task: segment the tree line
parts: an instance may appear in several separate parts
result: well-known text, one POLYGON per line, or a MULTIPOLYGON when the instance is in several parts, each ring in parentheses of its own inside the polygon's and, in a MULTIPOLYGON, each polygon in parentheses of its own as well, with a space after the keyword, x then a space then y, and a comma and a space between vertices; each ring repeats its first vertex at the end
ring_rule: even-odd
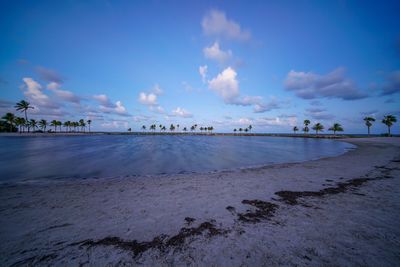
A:
MULTIPOLYGON (((214 129, 214 127, 213 126, 209 126, 205 127, 202 126, 198 128, 198 125, 196 124, 195 124, 190 127, 191 128, 183 127, 182 130, 184 132, 188 132, 189 130, 192 132, 196 131, 198 129, 201 131, 199 132, 208 132, 212 133, 214 129)), ((157 128, 160 132, 164 132, 167 131, 167 127, 166 126, 161 124, 157 126, 156 124, 152 124, 147 128, 146 125, 142 125, 141 129, 145 132, 147 129, 151 131, 153 132, 157 131, 157 128)), ((169 128, 168 128, 170 132, 175 132, 175 129, 177 132, 181 128, 179 124, 173 125, 175 124, 170 124, 169 128)), ((131 131, 131 128, 129 128, 128 131, 131 131)))
MULTIPOLYGON (((391 133, 391 127, 397 120, 395 116, 393 115, 387 115, 385 116, 384 116, 381 122, 386 125, 388 129, 388 133, 387 133, 390 137, 391 133)), ((344 129, 340 123, 334 123, 329 129, 328 127, 328 131, 332 131, 335 136, 337 132, 341 132, 345 130, 344 129)), ((362 120, 364 120, 366 127, 367 125, 368 135, 370 135, 370 128, 371 128, 373 124, 371 123, 376 121, 376 119, 372 117, 366 117, 362 120)), ((320 123, 318 122, 311 127, 312 130, 315 130, 316 135, 324 130, 324 126, 320 123)), ((303 126, 302 131, 307 135, 310 130, 309 125, 312 124, 310 120, 307 119, 303 121, 304 128, 303 126)), ((295 134, 300 129, 296 126, 295 125, 292 129, 295 134)))
POLYGON ((251 132, 252 128, 253 128, 252 125, 250 125, 246 128, 240 128, 236 129, 236 128, 233 130, 235 134, 238 130, 240 133, 244 131, 244 132, 248 133, 246 132, 251 132))
POLYGON ((13 107, 17 110, 24 113, 24 117, 19 117, 10 112, 6 113, 2 118, 3 120, 1 125, 0 125, 3 130, 7 130, 10 132, 23 132, 27 131, 29 133, 32 129, 32 133, 38 130, 45 132, 48 127, 54 127, 54 132, 57 132, 57 128, 61 132, 63 127, 65 127, 65 132, 76 132, 78 131, 85 132, 87 126, 90 133, 90 126, 92 122, 90 119, 86 121, 82 119, 78 121, 67 121, 63 122, 56 120, 48 121, 44 119, 38 120, 33 119, 29 119, 27 114, 30 109, 34 109, 34 107, 30 105, 30 103, 24 100, 23 100, 19 102, 13 107))
MULTIPOLYGON (((0 123, 0 130, 6 130, 10 132, 17 132, 15 131, 23 132, 32 130, 34 132, 38 129, 44 132, 46 132, 47 127, 54 127, 54 132, 57 132, 57 128, 61 132, 63 127, 65 127, 65 132, 74 132, 78 131, 85 132, 87 126, 90 133, 91 120, 68 121, 62 122, 58 120, 53 120, 49 122, 44 119, 39 120, 29 119, 27 114, 29 110, 34 108, 30 103, 24 100, 22 100, 13 107, 18 111, 24 113, 24 117, 19 117, 10 112, 6 113, 2 118, 3 119, 0 123)), ((393 124, 397 122, 397 118, 393 115, 385 115, 381 122, 387 126, 389 137, 391 134, 391 128, 393 124)), ((214 128, 213 126, 198 127, 198 125, 194 123, 190 128, 184 127, 182 129, 183 133, 189 131, 193 132, 198 129, 202 132, 213 132, 214 128)), ((167 126, 160 124, 161 125, 151 124, 148 129, 145 124, 141 126, 143 131, 147 129, 154 132, 158 129, 160 132, 167 131, 167 126)), ((368 131, 368 135, 370 135, 370 130, 376 120, 374 117, 367 116, 363 119, 368 131)), ((335 123, 330 128, 329 126, 328 131, 332 131, 335 136, 337 132, 345 131, 340 123, 335 123)), ((310 128, 317 134, 323 131, 325 126, 318 122, 310 128)), ((312 122, 307 119, 303 121, 303 126, 302 130, 306 135, 310 130, 309 126, 312 122)), ((250 132, 254 126, 250 125, 246 128, 233 129, 234 133, 238 132, 250 132)), ((177 124, 172 124, 168 127, 170 132, 179 131, 181 125, 177 124)), ((292 129, 295 134, 300 130, 296 125, 292 129)), ((129 128, 129 132, 133 129, 129 128)))

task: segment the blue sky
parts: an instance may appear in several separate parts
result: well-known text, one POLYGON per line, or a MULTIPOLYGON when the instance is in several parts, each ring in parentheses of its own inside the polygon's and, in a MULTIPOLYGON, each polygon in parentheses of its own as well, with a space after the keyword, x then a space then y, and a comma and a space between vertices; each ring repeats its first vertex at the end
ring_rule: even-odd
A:
MULTIPOLYGON (((139 131, 141 125, 178 123, 182 127, 194 124, 212 126, 219 132, 228 132, 235 128, 253 125, 254 132, 290 132, 294 125, 301 126, 304 119, 322 123, 326 128, 339 121, 348 133, 363 133, 367 130, 361 118, 370 115, 378 119, 371 132, 380 133, 387 131, 380 121, 383 115, 392 114, 400 118, 400 21, 398 17, 399 1, 130 1, 1 1, 0 7, 0 113, 12 110, 13 103, 25 99, 35 106, 29 117, 65 120, 93 119, 93 130, 124 131, 129 127, 139 131)), ((393 126, 392 132, 399 133, 399 122, 393 126)))

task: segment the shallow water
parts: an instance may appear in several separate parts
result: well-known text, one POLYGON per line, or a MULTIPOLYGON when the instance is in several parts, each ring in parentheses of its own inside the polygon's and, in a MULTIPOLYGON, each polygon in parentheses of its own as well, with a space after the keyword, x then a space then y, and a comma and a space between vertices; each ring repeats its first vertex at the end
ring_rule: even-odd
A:
POLYGON ((90 136, 39 137, 0 137, 0 181, 16 181, 46 178, 50 179, 69 178, 81 178, 108 177, 136 175, 171 174, 190 172, 204 172, 289 162, 297 162, 338 155, 355 146, 347 143, 324 139, 316 139, 281 137, 239 136, 198 136, 144 135, 140 136, 128 135, 92 135, 90 136))

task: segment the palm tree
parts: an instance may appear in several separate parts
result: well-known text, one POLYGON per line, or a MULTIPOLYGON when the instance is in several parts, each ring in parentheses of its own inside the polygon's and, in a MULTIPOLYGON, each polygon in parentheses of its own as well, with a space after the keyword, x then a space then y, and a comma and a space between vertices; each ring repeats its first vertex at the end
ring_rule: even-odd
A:
POLYGON ((170 126, 170 130, 171 132, 175 130, 175 127, 172 123, 170 126))
POLYGON ((30 103, 24 100, 19 101, 21 102, 15 103, 17 104, 13 107, 15 107, 17 111, 20 111, 25 113, 25 120, 28 121, 27 114, 27 110, 30 109, 34 109, 34 107, 30 106, 30 103))
POLYGON ((248 128, 246 128, 243 130, 247 133, 249 131, 248 128))
POLYGON ((237 131, 236 127, 233 131, 234 131, 235 134, 237 131))
POLYGON ((383 117, 382 123, 385 124, 388 128, 388 133, 389 137, 391 135, 391 131, 390 130, 392 129, 390 129, 393 124, 393 123, 397 122, 397 120, 395 116, 391 115, 387 115, 383 117))
POLYGON ((71 128, 73 125, 74 124, 70 121, 67 121, 68 128, 69 132, 71 132, 71 128))
POLYGON ((336 132, 342 132, 344 130, 341 125, 342 124, 336 123, 334 123, 332 127, 327 130, 335 132, 334 133, 335 136, 336 134, 336 132))
POLYGON ((60 132, 61 132, 62 122, 61 121, 57 121, 57 126, 61 127, 60 128, 60 132))
POLYGON ((78 129, 79 125, 79 122, 73 122, 74 131, 75 133, 76 129, 77 127, 79 132, 79 127, 78 129))
POLYGON ((25 121, 25 123, 24 128, 25 126, 28 130, 28 134, 30 131, 30 122, 29 121, 25 121))
POLYGON ((294 134, 297 134, 295 133, 299 130, 297 126, 294 126, 293 129, 294 134))
POLYGON ((324 127, 321 123, 317 123, 311 128, 316 131, 316 133, 317 135, 319 131, 323 131, 324 127))
MULTIPOLYGON (((130 128, 128 128, 128 132, 131 132, 133 130, 130 128)), ((90 131, 90 130, 89 129, 89 131, 90 131)))
POLYGON ((12 113, 9 112, 5 114, 2 118, 3 119, 9 124, 9 130, 11 133, 13 129, 13 125, 15 121, 16 116, 12 113))
MULTIPOLYGON (((89 132, 89 134, 91 130, 90 129, 90 125, 91 127, 92 120, 88 119, 90 120, 87 120, 87 121, 89 132)), ((131 129, 130 127, 129 129, 131 129)))
POLYGON ((306 133, 310 132, 309 131, 308 125, 311 123, 310 120, 306 119, 303 123, 305 127, 303 129, 304 132, 306 133))
POLYGON ((146 126, 144 124, 142 127, 143 132, 144 131, 146 130, 146 126))
POLYGON ((200 127, 200 131, 202 132, 203 131, 203 127, 200 127))
POLYGON ((29 124, 30 124, 30 128, 31 126, 34 133, 36 126, 37 128, 37 121, 34 119, 30 119, 29 124))
POLYGON ((252 127, 253 129, 252 125, 249 125, 248 128, 251 133, 252 127))
POLYGON ((179 133, 179 129, 180 125, 178 124, 177 123, 176 127, 179 133))
POLYGON ((47 131, 46 130, 46 128, 48 124, 46 120, 43 119, 39 121, 39 125, 43 132, 47 131))
POLYGON ((80 119, 79 122, 79 127, 81 127, 81 129, 84 133, 85 130, 85 127, 86 125, 84 120, 82 119, 80 119))
POLYGON ((242 132, 244 130, 241 128, 239 128, 239 132, 242 132))
POLYGON ((183 131, 186 132, 187 130, 186 126, 185 128, 184 126, 183 131))
POLYGON ((54 130, 56 133, 56 128, 58 124, 57 121, 58 120, 53 120, 50 122, 50 126, 54 126, 54 130))
POLYGON ((375 120, 375 118, 371 117, 366 117, 363 119, 365 122, 366 127, 367 125, 368 131, 368 135, 370 135, 370 127, 372 126, 372 122, 376 121, 375 120))
POLYGON ((70 123, 69 121, 65 121, 63 124, 63 125, 65 128, 65 132, 68 132, 68 127, 70 126, 69 122, 70 123))
POLYGON ((16 127, 17 126, 19 127, 19 131, 20 133, 22 128, 23 130, 26 123, 25 119, 21 117, 17 117, 15 120, 16 127))

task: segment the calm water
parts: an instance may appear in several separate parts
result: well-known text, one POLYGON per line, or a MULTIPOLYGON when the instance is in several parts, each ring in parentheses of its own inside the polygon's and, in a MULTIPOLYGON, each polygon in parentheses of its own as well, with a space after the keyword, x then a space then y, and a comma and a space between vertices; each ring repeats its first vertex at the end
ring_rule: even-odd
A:
POLYGON ((171 174, 189 172, 202 172, 287 162, 296 162, 338 155, 353 147, 349 144, 331 140, 298 138, 227 136, 140 136, 114 135, 94 136, 40 137, 0 137, 0 181, 10 181, 48 178, 52 179, 65 178, 79 178, 110 177, 132 175, 163 174, 171 174))

